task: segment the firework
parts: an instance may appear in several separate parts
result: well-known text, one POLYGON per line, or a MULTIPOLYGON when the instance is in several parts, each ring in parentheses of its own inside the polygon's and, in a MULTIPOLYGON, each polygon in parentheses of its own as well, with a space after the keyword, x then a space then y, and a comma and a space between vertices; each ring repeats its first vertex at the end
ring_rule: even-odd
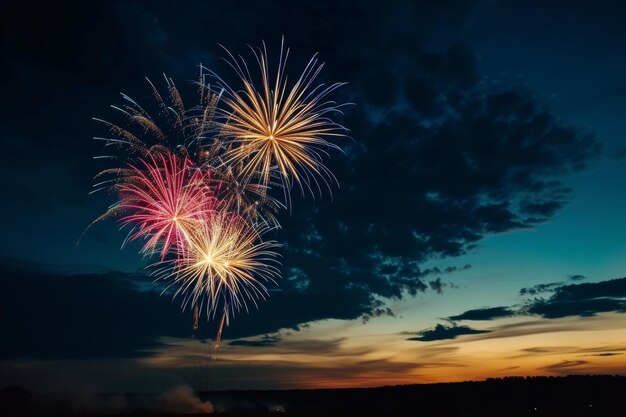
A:
POLYGON ((280 225, 276 217, 280 209, 285 207, 279 201, 267 193, 267 187, 260 184, 252 178, 243 176, 239 174, 242 168, 241 164, 227 166, 221 165, 222 169, 217 171, 215 177, 215 187, 216 193, 223 202, 225 206, 226 210, 238 214, 254 225, 260 224, 264 224, 271 228, 279 228, 280 225))
POLYGON ((146 79, 150 87, 152 99, 147 107, 143 106, 127 95, 122 93, 123 104, 119 106, 110 106, 121 115, 122 121, 115 123, 97 118, 93 119, 105 125, 109 131, 110 137, 94 137, 94 139, 105 142, 105 148, 118 150, 114 155, 109 155, 98 157, 115 159, 119 158, 132 161, 146 156, 155 147, 181 147, 192 150, 195 157, 207 159, 207 149, 201 146, 204 140, 203 134, 211 129, 215 119, 214 115, 216 106, 219 96, 211 92, 210 86, 206 84, 205 78, 202 74, 197 84, 197 104, 189 108, 184 104, 182 96, 172 79, 164 75, 166 86, 166 93, 162 94, 148 78, 146 79))
POLYGON ((206 305, 207 316, 214 316, 217 311, 223 311, 227 318, 242 309, 248 310, 248 302, 252 302, 256 307, 258 299, 264 299, 267 295, 266 283, 274 283, 279 276, 277 253, 273 250, 279 246, 275 241, 262 241, 261 236, 268 229, 262 226, 254 227, 240 217, 227 212, 221 211, 210 216, 195 229, 188 242, 188 250, 178 255, 175 259, 163 261, 156 264, 154 274, 157 279, 173 279, 172 285, 176 287, 175 296, 183 295, 183 309, 188 305, 206 305))
POLYGON ((323 161, 330 149, 340 149, 332 140, 346 135, 347 130, 331 119, 342 107, 327 98, 341 83, 326 86, 315 82, 323 66, 314 55, 294 83, 288 83, 285 73, 289 51, 282 43, 276 73, 271 76, 266 47, 252 49, 258 65, 260 83, 256 86, 244 60, 231 55, 228 61, 239 77, 242 87, 234 90, 214 73, 201 66, 196 103, 192 108, 185 105, 181 93, 170 78, 165 77, 167 89, 162 95, 150 80, 152 101, 144 108, 124 93, 122 106, 112 106, 123 118, 118 124, 96 119, 108 128, 109 137, 97 137, 111 153, 98 158, 121 160, 118 167, 100 171, 94 191, 109 190, 119 198, 97 221, 109 217, 116 217, 129 231, 127 240, 143 240, 141 253, 147 256, 159 254, 161 258, 152 265, 154 278, 168 281, 176 297, 182 297, 182 307, 193 307, 194 330, 198 328, 199 311, 205 310, 208 318, 221 314, 216 347, 224 325, 235 313, 268 296, 267 285, 280 277, 276 250, 279 245, 274 241, 262 238, 267 231, 280 227, 276 217, 280 209, 286 208, 294 184, 314 194, 314 187, 321 194, 323 182, 329 189, 336 180, 323 161), (273 188, 283 189, 285 204, 274 197, 273 188), (206 83, 208 78, 217 80, 217 88, 206 83))
POLYGON ((323 156, 327 154, 329 149, 340 149, 327 139, 346 136, 346 129, 331 120, 332 114, 342 112, 335 102, 327 100, 327 96, 343 84, 337 83, 327 86, 314 83, 323 66, 314 55, 294 85, 288 84, 285 70, 289 52, 282 43, 278 65, 275 75, 271 77, 266 47, 253 49, 260 73, 260 90, 256 87, 245 62, 242 58, 236 59, 229 53, 229 64, 236 72, 242 84, 242 90, 232 89, 214 73, 209 71, 217 80, 224 93, 222 99, 224 107, 217 110, 219 117, 217 123, 221 135, 234 145, 225 152, 224 159, 226 164, 242 164, 240 175, 245 178, 259 176, 261 186, 268 187, 275 170, 285 190, 288 194, 293 184, 298 184, 302 190, 306 188, 313 194, 312 184, 321 192, 318 178, 330 188, 330 182, 337 182, 332 173, 323 163, 323 156))
POLYGON ((194 167, 209 159, 209 149, 202 146, 204 134, 214 122, 214 112, 219 95, 212 94, 201 73, 197 86, 196 105, 188 108, 183 101, 181 93, 172 80, 164 75, 166 89, 162 94, 148 78, 151 96, 147 106, 143 106, 122 92, 123 104, 119 106, 110 106, 122 115, 122 120, 116 123, 93 118, 107 127, 110 136, 93 138, 105 142, 105 149, 112 151, 96 159, 110 159, 123 161, 122 167, 102 170, 96 177, 99 181, 92 192, 107 190, 119 196, 119 201, 91 224, 110 217, 119 217, 124 226, 132 227, 127 240, 146 238, 142 251, 145 255, 160 252, 162 259, 171 248, 183 250, 185 246, 185 235, 216 200, 207 198, 209 166, 201 170, 194 167))
POLYGON ((120 173, 119 183, 116 187, 120 195, 120 200, 108 211, 121 214, 120 220, 123 225, 133 227, 129 235, 130 240, 144 238, 145 242, 142 251, 145 255, 160 252, 162 260, 172 247, 184 252, 190 236, 218 206, 207 184, 207 174, 195 168, 189 159, 175 154, 170 151, 154 154, 150 153, 136 165, 129 165, 129 168, 120 173))

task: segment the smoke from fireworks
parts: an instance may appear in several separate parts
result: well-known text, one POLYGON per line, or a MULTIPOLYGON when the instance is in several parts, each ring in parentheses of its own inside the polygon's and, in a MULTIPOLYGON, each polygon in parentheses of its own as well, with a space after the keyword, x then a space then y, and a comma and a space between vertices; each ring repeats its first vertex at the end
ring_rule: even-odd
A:
POLYGON ((118 199, 99 220, 113 216, 130 229, 128 240, 143 240, 142 254, 150 256, 159 253, 160 259, 151 266, 156 279, 168 280, 175 296, 181 296, 183 308, 190 306, 194 309, 194 328, 197 328, 198 309, 205 309, 209 319, 222 312, 218 337, 229 317, 268 295, 266 285, 280 278, 276 249, 280 246, 274 240, 263 240, 266 232, 280 227, 276 215, 285 206, 275 196, 276 191, 288 197, 294 184, 313 192, 313 184, 321 193, 320 180, 328 186, 336 179, 322 161, 330 148, 340 149, 329 139, 345 135, 346 130, 330 118, 340 107, 326 97, 342 84, 326 86, 313 84, 323 66, 314 55, 294 85, 287 84, 286 64, 289 51, 282 44, 275 76, 271 77, 266 48, 253 50, 260 72, 260 90, 256 89, 245 62, 230 55, 230 63, 243 83, 243 90, 232 89, 214 72, 202 73, 198 82, 196 104, 188 109, 173 81, 166 76, 167 93, 162 95, 150 80, 153 112, 122 93, 124 105, 112 107, 122 114, 122 122, 118 124, 96 119, 107 127, 111 137, 94 139, 105 141, 105 149, 117 149, 113 154, 99 157, 122 161, 121 166, 103 170, 97 177, 96 191, 109 189, 118 199), (217 88, 206 84, 206 78, 217 80, 217 88))

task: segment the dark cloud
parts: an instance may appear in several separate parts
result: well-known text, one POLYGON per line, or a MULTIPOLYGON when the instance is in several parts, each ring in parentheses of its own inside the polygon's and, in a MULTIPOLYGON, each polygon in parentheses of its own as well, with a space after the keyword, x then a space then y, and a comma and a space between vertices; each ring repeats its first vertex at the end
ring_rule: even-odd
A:
POLYGON ((512 316, 516 314, 511 308, 507 307, 488 307, 486 308, 476 309, 465 311, 464 313, 457 315, 448 317, 449 320, 457 321, 464 320, 492 320, 497 318, 508 317, 512 316))
MULTIPOLYGON (((441 97, 446 89, 451 88, 462 94, 463 100, 447 103, 429 128, 415 112, 391 113, 381 123, 373 123, 362 109, 353 110, 346 121, 360 143, 348 153, 351 162, 332 161, 343 188, 335 192, 333 205, 324 200, 311 210, 298 208, 285 223, 281 239, 288 242, 284 263, 306 271, 310 289, 321 288, 324 293, 333 294, 346 290, 362 291, 361 299, 399 298, 406 293, 414 295, 430 287, 436 291, 441 290, 440 281, 425 281, 421 262, 428 259, 457 256, 476 246, 485 235, 532 227, 550 218, 568 199, 568 188, 557 179, 559 174, 582 168, 595 148, 594 139, 562 126, 527 94, 519 92, 497 93, 477 96, 470 90, 459 90, 456 82, 442 81, 439 74, 428 74, 429 68, 422 68, 441 97), (315 224, 320 241, 312 242, 297 232, 308 228, 315 224), (381 211, 391 215, 380 216, 381 211)), ((417 52, 416 65, 422 62, 417 52)), ((373 308, 365 304, 365 311, 373 308)))
MULTIPOLYGON (((490 307, 470 310, 447 318, 452 321, 467 320, 489 320, 517 315, 539 315, 545 318, 559 318, 569 316, 592 316, 602 312, 615 312, 622 313, 626 312, 626 278, 621 278, 593 283, 567 284, 556 282, 541 284, 526 288, 522 288, 519 293, 522 296, 535 295, 551 291, 551 296, 547 298, 536 298, 529 300, 522 308, 508 307, 490 307)), ((587 278, 581 275, 571 275, 567 277, 571 281, 579 281, 587 278)))
POLYGON ((453 325, 449 326, 440 324, 436 324, 435 328, 423 330, 419 332, 417 337, 410 338, 406 340, 429 342, 427 341, 432 341, 454 339, 462 335, 489 333, 490 331, 473 329, 467 326, 461 326, 453 325))
POLYGON ((586 279, 586 276, 579 274, 575 274, 573 275, 569 275, 568 278, 569 280, 574 281, 578 281, 586 279))
MULTIPOLYGON (((258 310, 253 310, 250 314, 242 313, 232 320, 224 337, 229 339, 249 337, 255 335, 272 334, 282 329, 298 331, 306 327, 305 323, 332 318, 347 320, 361 319, 365 322, 383 315, 394 315, 392 311, 385 307, 383 302, 374 300, 358 287, 339 289, 335 292, 328 292, 323 288, 311 281, 312 288, 303 291, 292 288, 292 284, 282 280, 281 285, 281 290, 272 292, 269 300, 260 304, 258 310)), ((213 334, 214 330, 209 330, 209 334, 213 334)))
POLYGON ((554 346, 550 346, 548 347, 536 347, 521 349, 521 351, 525 353, 536 354, 542 354, 549 353, 553 354, 564 353, 570 353, 577 348, 568 347, 554 346))
POLYGON ((248 340, 242 339, 230 341, 228 344, 231 346, 236 346, 259 347, 264 347, 273 346, 282 340, 280 336, 276 335, 266 335, 261 338, 253 340, 248 340))
POLYGON ((560 354, 558 355, 572 354, 582 356, 596 356, 601 357, 622 355, 625 348, 619 345, 615 346, 588 347, 584 348, 569 346, 551 346, 547 347, 543 346, 521 349, 522 354, 517 356, 511 357, 513 358, 528 357, 526 356, 549 354, 560 354))
POLYGON ((49 359, 72 358, 125 357, 147 356, 151 354, 151 350, 159 346, 159 336, 191 337, 192 333, 190 314, 182 314, 178 302, 172 302, 168 296, 160 296, 158 291, 142 291, 139 284, 150 282, 144 276, 114 272, 95 274, 62 275, 40 270, 17 269, 5 262, 0 269, 0 315, 4 318, 0 326, 0 358, 38 358, 49 359))
POLYGON ((364 324, 368 322, 373 318, 379 317, 383 316, 396 317, 395 313, 389 308, 388 307, 384 308, 374 308, 371 312, 366 313, 362 316, 362 320, 364 324))
POLYGON ((556 372, 563 371, 564 372, 573 368, 579 367, 588 363, 588 361, 580 360, 563 360, 563 361, 542 367, 537 369, 539 369, 556 372))
POLYGON ((498 325, 490 328, 489 332, 484 334, 474 336, 471 340, 479 340, 502 339, 530 335, 534 335, 548 333, 574 331, 580 330, 580 323, 574 323, 570 322, 564 323, 551 323, 541 319, 533 320, 498 325))
MULTIPOLYGON (((172 300, 170 294, 160 295, 162 287, 156 285, 144 273, 132 274, 118 272, 88 273, 68 275, 47 270, 40 265, 3 258, 0 270, 0 316, 13 318, 3 321, 0 327, 0 358, 52 358, 132 357, 151 355, 161 344, 160 337, 213 337, 216 333, 215 322, 201 322, 199 330, 194 336, 190 311, 181 312, 180 299, 172 300), (40 340, 55 340, 42 350, 40 340)), ((265 334, 262 338, 235 340, 234 346, 270 346, 280 342, 282 337, 273 333, 284 327, 296 331, 309 327, 299 324, 326 318, 329 311, 333 316, 348 319, 360 318, 369 307, 369 301, 364 298, 361 305, 343 302, 347 299, 355 300, 359 293, 347 290, 331 297, 327 294, 302 292, 291 288, 272 293, 271 302, 260 303, 259 308, 250 314, 240 313, 224 332, 225 340, 265 334), (316 306, 330 302, 335 307, 322 309, 316 306)), ((376 306, 365 318, 370 319, 384 314, 393 315, 391 310, 376 306)), ((320 347, 314 342, 308 341, 310 345, 320 347)))
MULTIPOLYGON (((266 40, 273 58, 283 33, 292 49, 288 72, 297 71, 315 51, 327 62, 321 81, 349 81, 335 99, 357 103, 340 121, 350 128, 353 139, 341 141, 347 156, 335 155, 329 164, 342 186, 320 201, 295 199, 292 214, 281 217, 283 228, 275 237, 285 243, 282 287, 255 314, 238 316, 228 331, 235 338, 274 333, 282 328, 299 329, 300 324, 315 320, 371 318, 390 313, 385 301, 430 290, 441 292, 447 283, 426 277, 436 272, 422 268, 424 261, 459 256, 476 247, 486 235, 531 228, 550 219, 571 197, 562 176, 583 169, 600 149, 594 136, 569 127, 554 115, 529 91, 513 88, 491 91, 481 85, 475 54, 468 45, 457 43, 434 49, 427 47, 430 32, 442 27, 463 27, 475 11, 475 1, 429 1, 415 2, 405 1, 381 7, 369 2, 311 2, 304 5, 291 2, 224 2, 219 7, 207 2, 166 3, 102 2, 58 7, 44 4, 33 17, 30 5, 14 1, 2 6, 2 87, 6 95, 15 99, 3 101, 1 135, 4 150, 0 159, 10 176, 2 184, 23 218, 39 213, 47 204, 84 208, 93 174, 101 167, 89 159, 102 150, 88 138, 99 132, 90 117, 104 115, 121 90, 141 101, 146 99, 143 77, 168 73, 184 87, 200 62, 232 76, 216 58, 218 42, 238 53, 246 53, 245 44, 266 40), (46 164, 28 163, 45 160, 46 164)), ((93 291, 92 304, 105 304, 104 291, 93 291)), ((72 216, 53 219, 61 223, 76 222, 72 216)), ((127 294, 122 285, 108 290, 127 294)), ((16 224, 0 224, 5 229, 16 230, 16 224)), ((454 266, 438 271, 452 274, 454 266)), ((177 333, 168 327, 162 334, 177 333)), ((98 201, 105 210, 104 195, 98 201)))
POLYGON ((534 286, 520 289, 519 294, 522 296, 530 295, 534 295, 538 294, 552 291, 564 283, 560 282, 554 282, 552 283, 538 284, 534 286))
POLYGON ((347 348, 342 345, 346 338, 324 339, 299 338, 295 339, 291 338, 283 339, 281 335, 264 335, 266 336, 235 340, 228 343, 229 346, 245 348, 253 348, 262 347, 264 354, 281 356, 290 355, 322 355, 326 357, 334 357, 338 358, 349 357, 353 358, 362 356, 373 352, 373 349, 366 347, 355 347, 347 348))
POLYGON ((557 318, 569 316, 592 316, 604 312, 615 312, 622 313, 626 312, 626 277, 594 283, 588 283, 564 285, 555 289, 553 295, 547 299, 537 299, 530 302, 524 310, 529 314, 535 314, 547 318, 557 318))
MULTIPOLYGON (((537 284, 531 287, 522 288, 519 293, 521 296, 534 295, 553 291, 564 284, 564 282, 554 282, 550 283, 537 284)), ((576 274, 568 275, 567 278, 570 281, 580 281, 586 279, 585 275, 576 274)))
POLYGON ((436 279, 429 282, 429 285, 431 289, 439 294, 443 293, 443 288, 447 286, 447 284, 442 281, 440 277, 436 279))
POLYGON ((606 357, 622 355, 624 353, 605 352, 607 353, 591 354, 587 356, 590 356, 606 357))
MULTIPOLYGON (((419 337, 408 339, 424 341, 455 338, 457 334, 489 333, 478 338, 486 339, 510 337, 547 332, 576 330, 576 326, 569 324, 557 325, 546 328, 543 320, 502 325, 487 331, 479 331, 466 326, 458 326, 453 322, 465 320, 493 320, 506 317, 536 315, 549 319, 555 319, 570 316, 588 317, 607 312, 626 313, 626 277, 594 283, 569 284, 555 283, 541 284, 520 290, 520 295, 533 295, 543 292, 553 292, 549 298, 536 298, 529 300, 521 307, 510 306, 490 307, 469 310, 457 315, 449 316, 447 319, 454 323, 450 326, 439 324, 433 329, 428 329, 419 333, 419 337)), ((548 348, 539 347, 522 350, 529 353, 541 352, 545 353, 548 348)), ((571 281, 583 280, 585 276, 576 275, 568 277, 571 281)), ((609 356, 615 353, 603 351, 601 356, 609 356)), ((572 353, 573 348, 559 348, 572 353)), ((621 350, 612 346, 608 351, 621 350)))

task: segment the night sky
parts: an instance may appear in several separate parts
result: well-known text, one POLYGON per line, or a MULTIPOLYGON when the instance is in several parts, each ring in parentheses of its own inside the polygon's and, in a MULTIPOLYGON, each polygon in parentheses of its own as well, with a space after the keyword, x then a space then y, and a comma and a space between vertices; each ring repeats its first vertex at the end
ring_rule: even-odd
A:
MULTIPOLYGON (((143 103, 151 95, 145 76, 164 89, 163 72, 183 91, 192 92, 200 64, 228 74, 220 45, 250 58, 248 46, 266 42, 271 59, 277 57, 282 35, 291 49, 288 67, 296 75, 316 51, 325 63, 321 81, 349 83, 332 95, 337 102, 351 103, 339 121, 350 130, 350 138, 336 140, 345 153, 334 152, 327 162, 341 185, 315 199, 294 193, 292 210, 280 213, 282 228, 271 236, 281 242, 282 278, 259 309, 237 315, 224 332, 224 342, 211 371, 213 388, 279 388, 342 387, 471 380, 513 375, 626 374, 626 24, 626 5, 618 1, 430 1, 382 2, 346 1, 221 1, 3 2, 0 12, 2 109, 0 116, 2 202, 0 220, 0 386, 18 384, 36 390, 74 389, 78 386, 100 391, 159 391, 178 384, 197 384, 198 359, 210 345, 192 334, 191 314, 153 285, 135 243, 120 249, 126 235, 113 220, 96 223, 76 245, 86 227, 114 201, 105 193, 90 194, 94 175, 104 168, 102 144, 91 139, 105 130, 91 118, 115 118, 111 105, 121 103, 120 91, 143 103)), ((213 337, 215 324, 203 324, 201 334, 213 337)))

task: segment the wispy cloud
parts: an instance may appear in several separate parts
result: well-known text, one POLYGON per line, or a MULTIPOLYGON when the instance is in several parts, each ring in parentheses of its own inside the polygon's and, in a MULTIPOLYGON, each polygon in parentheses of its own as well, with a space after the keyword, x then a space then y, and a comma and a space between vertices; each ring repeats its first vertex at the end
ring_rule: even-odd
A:
POLYGON ((460 336, 465 335, 470 335, 488 333, 490 331, 473 329, 467 326, 450 325, 450 326, 438 324, 433 328, 420 331, 417 336, 406 340, 427 342, 430 341, 455 339, 460 336))

